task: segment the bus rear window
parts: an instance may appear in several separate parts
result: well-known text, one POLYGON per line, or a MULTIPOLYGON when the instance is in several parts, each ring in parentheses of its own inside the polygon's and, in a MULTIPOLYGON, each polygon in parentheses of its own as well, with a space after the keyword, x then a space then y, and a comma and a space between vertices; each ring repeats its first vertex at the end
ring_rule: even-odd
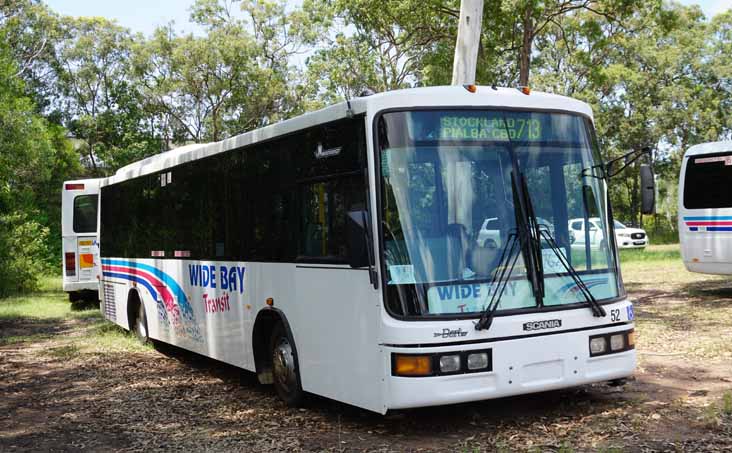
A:
POLYGON ((97 229, 97 194, 91 195, 83 195, 75 197, 74 201, 73 218, 73 229, 75 233, 95 233, 97 229))
POLYGON ((729 184, 732 183, 732 152, 711 155, 693 156, 688 159, 684 184, 684 206, 688 209, 723 208, 732 207, 732 191, 729 184))

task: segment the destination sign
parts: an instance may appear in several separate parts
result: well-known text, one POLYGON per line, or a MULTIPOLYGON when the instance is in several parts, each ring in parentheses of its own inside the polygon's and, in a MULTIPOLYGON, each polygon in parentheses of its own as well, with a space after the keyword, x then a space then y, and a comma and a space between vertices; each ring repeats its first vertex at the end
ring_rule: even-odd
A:
POLYGON ((442 116, 440 120, 439 138, 443 140, 497 140, 501 141, 509 139, 519 141, 542 141, 542 122, 538 119, 529 118, 501 117, 494 118, 470 116, 442 116))
POLYGON ((380 146, 384 148, 398 148, 418 145, 423 146, 430 142, 440 141, 447 142, 456 141, 505 143, 510 140, 517 143, 528 143, 584 145, 589 143, 588 126, 592 126, 583 117, 574 114, 555 112, 542 112, 507 110, 472 110, 420 110, 385 113, 380 120, 380 146))

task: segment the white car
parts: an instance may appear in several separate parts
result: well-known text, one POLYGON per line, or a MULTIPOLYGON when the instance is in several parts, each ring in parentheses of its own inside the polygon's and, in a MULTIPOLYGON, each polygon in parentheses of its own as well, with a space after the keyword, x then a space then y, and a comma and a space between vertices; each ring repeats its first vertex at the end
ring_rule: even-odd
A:
MULTIPOLYGON (((642 229, 628 227, 616 220, 614 223, 616 242, 619 248, 644 248, 648 242, 646 232, 642 229)), ((603 231, 600 227, 600 218, 588 218, 589 228, 589 240, 591 248, 604 248, 606 243, 603 231)), ((584 227, 585 223, 584 219, 579 218, 569 220, 570 237, 573 246, 584 247, 586 235, 584 227)))
MULTIPOLYGON (((501 234, 501 230, 488 228, 493 225, 497 226, 498 217, 485 218, 478 233, 477 244, 482 247, 495 248, 500 248, 502 245, 501 234)), ((554 235, 554 225, 546 219, 537 216, 536 221, 542 226, 546 227, 551 235, 554 235)))
POLYGON ((618 248, 644 248, 648 243, 648 238, 644 229, 628 227, 615 219, 614 225, 616 240, 618 248))

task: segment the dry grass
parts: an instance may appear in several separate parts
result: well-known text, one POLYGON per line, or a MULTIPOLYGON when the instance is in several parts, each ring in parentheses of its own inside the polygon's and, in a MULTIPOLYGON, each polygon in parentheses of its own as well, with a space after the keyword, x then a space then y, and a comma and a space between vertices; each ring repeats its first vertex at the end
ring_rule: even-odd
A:
POLYGON ((153 352, 113 325, 100 320, 97 310, 72 311, 59 289, 0 302, 0 414, 0 450, 149 451, 271 451, 342 452, 346 451, 397 452, 485 452, 489 451, 578 452, 729 451, 732 446, 732 383, 729 362, 732 295, 724 278, 686 273, 672 246, 650 247, 647 255, 623 254, 624 279, 635 304, 640 361, 635 378, 623 387, 611 387, 601 383, 576 388, 503 399, 390 413, 385 417, 322 398, 310 398, 305 409, 287 409, 270 390, 255 383, 254 376, 213 361, 169 351, 167 356, 153 352))
MULTIPOLYGON (((641 352, 656 354, 676 354, 702 360, 725 361, 732 360, 732 280, 726 276, 715 276, 692 273, 685 269, 680 259, 648 259, 636 260, 625 258, 622 264, 622 273, 626 288, 633 297, 636 307, 636 319, 638 335, 638 347, 641 352)), ((648 246, 649 255, 675 253, 679 245, 648 246)))

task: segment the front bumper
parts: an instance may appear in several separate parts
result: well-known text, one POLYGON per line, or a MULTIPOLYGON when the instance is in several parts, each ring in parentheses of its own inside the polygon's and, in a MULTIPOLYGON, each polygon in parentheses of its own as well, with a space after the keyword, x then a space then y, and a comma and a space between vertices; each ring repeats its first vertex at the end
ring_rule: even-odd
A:
POLYGON ((633 328, 632 322, 610 327, 508 340, 474 343, 466 345, 415 348, 384 347, 390 361, 392 353, 420 353, 462 351, 492 349, 493 370, 488 372, 426 377, 410 377, 388 376, 386 409, 400 409, 467 402, 564 388, 627 377, 632 374, 636 366, 636 349, 590 358, 589 349, 589 337, 605 333, 626 331, 633 328))
POLYGON ((617 240, 618 248, 622 249, 641 248, 645 248, 648 244, 647 239, 640 239, 636 240, 636 239, 623 238, 617 240))

